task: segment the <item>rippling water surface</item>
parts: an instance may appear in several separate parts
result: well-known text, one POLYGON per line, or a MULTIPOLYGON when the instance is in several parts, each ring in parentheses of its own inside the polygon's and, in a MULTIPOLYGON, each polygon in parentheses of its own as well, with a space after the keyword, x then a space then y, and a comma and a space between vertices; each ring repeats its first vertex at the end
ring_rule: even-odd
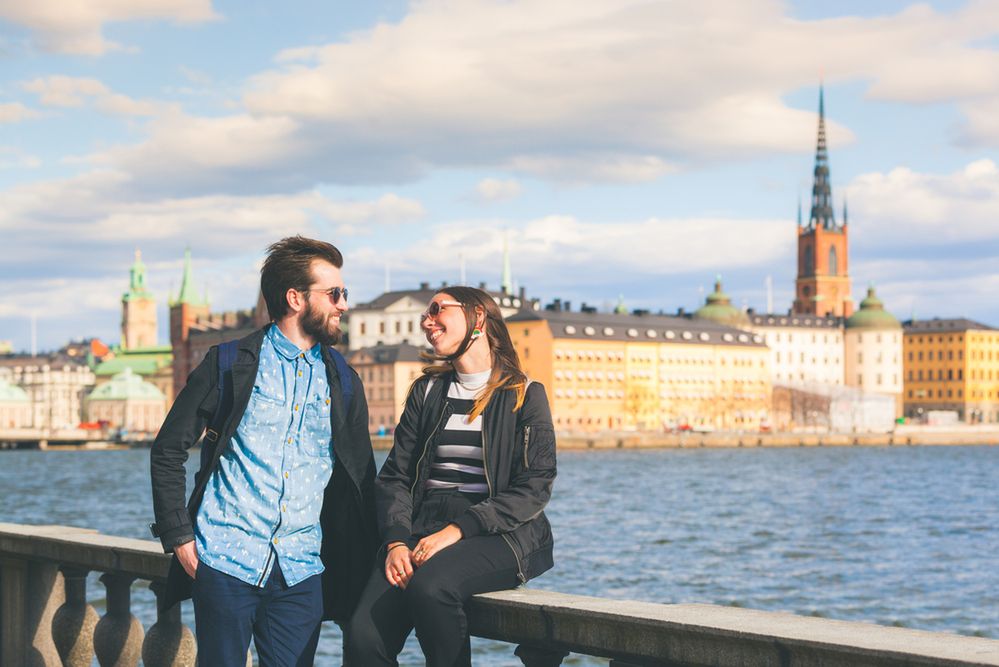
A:
MULTIPOLYGON (((529 586, 588 595, 659 602, 704 602, 999 638, 999 447, 922 447, 918 448, 831 448, 562 452, 555 492, 548 514, 556 532, 556 567, 529 586)), ((151 510, 147 451, 0 451, 0 522, 82 525, 110 534, 147 539, 151 510)), ((475 640, 475 665, 516 665, 511 645, 475 640)), ((153 598, 143 583, 135 585, 132 609, 147 629, 154 620, 153 598)), ((339 632, 327 623, 317 665, 339 665, 339 632)), ((423 664, 417 643, 412 639, 400 660, 405 666, 423 664)), ((91 580, 91 601, 103 607, 103 587, 91 580)), ((596 665, 607 662, 573 655, 563 664, 596 665)))

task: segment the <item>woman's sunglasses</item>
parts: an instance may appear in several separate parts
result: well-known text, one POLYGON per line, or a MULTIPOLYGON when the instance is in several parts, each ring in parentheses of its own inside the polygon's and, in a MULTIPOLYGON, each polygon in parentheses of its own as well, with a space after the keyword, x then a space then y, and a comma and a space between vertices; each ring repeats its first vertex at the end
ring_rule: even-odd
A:
POLYGON ((421 315, 421 322, 426 320, 428 318, 432 318, 436 319, 439 315, 442 309, 448 307, 460 307, 464 304, 454 301, 432 301, 421 315))

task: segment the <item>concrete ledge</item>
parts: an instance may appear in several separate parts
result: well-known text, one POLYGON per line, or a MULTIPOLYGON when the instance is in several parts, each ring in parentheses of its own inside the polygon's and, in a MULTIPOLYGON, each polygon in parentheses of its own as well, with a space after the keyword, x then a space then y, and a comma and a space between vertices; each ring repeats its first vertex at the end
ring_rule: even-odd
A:
MULTIPOLYGON (((472 635, 559 652, 573 652, 610 658, 632 665, 683 667, 740 667, 744 666, 801 667, 832 667, 999 666, 999 641, 995 640, 739 608, 697 604, 671 605, 571 595, 527 588, 475 596, 469 606, 469 622, 472 635)), ((165 578, 171 557, 162 553, 158 542, 101 535, 91 530, 61 526, 35 526, 0 523, 0 561, 14 567, 30 561, 131 575, 146 581, 165 578)), ((16 580, 0 581, 0 598, 15 594, 16 580)))
POLYGON ((103 535, 88 529, 63 526, 34 526, 4 523, 0 523, 0 555, 51 562, 93 571, 116 572, 129 574, 142 579, 153 580, 164 579, 167 574, 171 557, 164 553, 159 542, 103 535))
POLYGON ((807 667, 841 667, 938 665, 957 666, 999 665, 999 641, 986 639, 746 609, 697 604, 671 605, 612 600, 525 589, 475 596, 469 614, 473 634, 505 641, 606 657, 641 665, 716 666, 761 665, 807 667))

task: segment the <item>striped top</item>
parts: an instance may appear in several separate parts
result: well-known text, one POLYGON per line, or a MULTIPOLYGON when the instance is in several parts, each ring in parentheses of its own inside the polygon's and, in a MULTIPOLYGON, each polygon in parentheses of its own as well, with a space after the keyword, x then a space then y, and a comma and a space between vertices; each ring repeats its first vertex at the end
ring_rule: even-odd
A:
POLYGON ((472 494, 489 494, 483 464, 482 433, 482 415, 469 422, 468 416, 472 411, 475 397, 486 386, 492 369, 472 374, 456 372, 457 378, 449 387, 447 399, 452 408, 452 412, 442 431, 431 467, 430 476, 426 483, 427 488, 456 489, 460 492, 472 494))

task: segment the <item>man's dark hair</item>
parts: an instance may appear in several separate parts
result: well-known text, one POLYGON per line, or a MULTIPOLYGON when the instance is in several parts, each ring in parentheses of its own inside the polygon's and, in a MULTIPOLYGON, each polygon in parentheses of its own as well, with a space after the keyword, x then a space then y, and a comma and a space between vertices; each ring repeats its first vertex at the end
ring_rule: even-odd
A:
POLYGON ((284 318, 288 314, 287 290, 292 289, 303 291, 308 289, 314 280, 311 268, 312 262, 317 259, 329 262, 338 269, 342 267, 343 259, 341 252, 330 243, 298 236, 284 238, 268 247, 267 255, 261 270, 261 290, 266 303, 270 319, 274 321, 284 318))

